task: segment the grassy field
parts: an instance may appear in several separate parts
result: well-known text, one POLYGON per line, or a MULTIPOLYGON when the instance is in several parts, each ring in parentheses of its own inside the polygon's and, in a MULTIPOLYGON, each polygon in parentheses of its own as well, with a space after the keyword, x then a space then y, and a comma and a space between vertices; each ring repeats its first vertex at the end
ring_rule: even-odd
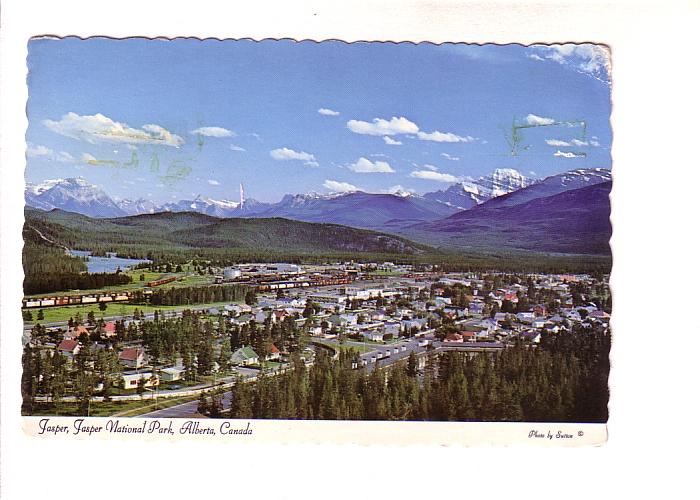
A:
POLYGON ((124 271, 124 274, 131 276, 133 280, 130 284, 109 286, 98 289, 76 290, 67 290, 41 293, 27 296, 31 298, 36 297, 67 296, 81 295, 85 294, 110 292, 129 291, 136 290, 142 288, 147 288, 146 283, 150 281, 173 275, 172 273, 168 274, 136 270, 132 271, 124 271), (141 274, 144 274, 144 282, 139 279, 141 274))
POLYGON ((376 344, 376 347, 369 344, 364 344, 360 345, 356 344, 350 344, 346 343, 340 344, 336 342, 332 342, 320 340, 316 340, 314 341, 320 344, 326 345, 334 349, 344 351, 354 350, 362 354, 376 350, 382 344, 376 344))
POLYGON ((141 270, 130 270, 123 273, 132 277, 133 281, 130 284, 109 286, 97 289, 75 290, 66 290, 37 294, 26 296, 30 298, 61 296, 70 296, 97 293, 104 293, 126 291, 132 291, 140 289, 148 289, 147 282, 155 280, 175 276, 179 279, 163 286, 166 288, 174 288, 209 285, 214 283, 214 276, 210 275, 201 275, 197 274, 189 275, 186 273, 158 273, 141 270), (144 276, 144 281, 139 280, 142 273, 144 276))
MULTIPOLYGON (((144 395, 144 400, 100 402, 93 401, 90 405, 90 416, 92 417, 125 416, 123 417, 136 416, 155 410, 155 401, 151 398, 150 394, 144 395)), ((43 403, 36 403, 34 411, 30 414, 33 416, 80 416, 78 404, 70 402, 63 402, 54 406, 43 403)), ((157 408, 162 409, 190 401, 196 400, 199 396, 185 396, 187 397, 167 398, 159 398, 157 408)), ((29 416, 29 413, 22 413, 29 416)))
POLYGON ((118 316, 127 317, 133 315, 136 308, 146 314, 152 313, 156 310, 162 312, 190 310, 199 310, 211 307, 220 307, 231 303, 231 301, 223 302, 204 304, 198 304, 174 306, 158 306, 139 304, 133 304, 125 303, 117 304, 113 303, 108 305, 106 311, 100 311, 98 304, 87 304, 81 305, 43 308, 44 319, 40 321, 36 319, 39 309, 32 309, 33 320, 24 323, 30 324, 34 324, 38 323, 42 324, 67 321, 79 312, 85 321, 89 312, 93 312, 96 319, 118 316))

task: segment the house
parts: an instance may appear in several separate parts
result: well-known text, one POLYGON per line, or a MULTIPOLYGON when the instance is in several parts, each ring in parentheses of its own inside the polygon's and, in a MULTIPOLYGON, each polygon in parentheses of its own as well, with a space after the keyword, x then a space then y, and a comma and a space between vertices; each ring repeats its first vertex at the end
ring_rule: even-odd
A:
POLYGON ((381 342, 383 339, 383 333, 377 330, 366 330, 361 332, 361 335, 365 338, 370 341, 381 342))
POLYGON ((183 367, 172 366, 159 370, 159 374, 161 379, 165 382, 171 382, 183 379, 186 371, 183 367))
POLYGON ((462 343, 464 342, 464 338, 461 334, 457 333, 450 333, 445 337, 444 342, 447 343, 462 343))
POLYGON ((305 306, 305 302, 300 299, 296 298, 288 298, 286 297, 284 298, 277 299, 277 304, 283 307, 302 308, 302 310, 305 306))
POLYGON ((390 334, 395 337, 399 335, 400 333, 401 327, 400 323, 396 322, 385 322, 384 325, 384 333, 386 334, 390 334))
POLYGON ((279 310, 275 310, 273 313, 273 317, 272 315, 273 322, 280 322, 280 323, 286 318, 290 316, 289 312, 283 309, 279 310))
POLYGON ((251 320, 255 320, 252 314, 248 313, 244 313, 239 316, 238 317, 231 320, 231 323, 240 326, 242 326, 246 324, 249 324, 251 320))
POLYGON ((252 311, 252 307, 246 304, 232 304, 228 305, 225 305, 224 308, 230 315, 238 315, 244 313, 248 313, 252 311))
POLYGON ((238 349, 232 354, 231 359, 232 364, 237 365, 247 366, 259 363, 259 358, 253 349, 249 346, 245 346, 238 349))
POLYGON ((526 323, 531 323, 535 318, 535 314, 532 312, 521 312, 516 314, 516 318, 520 321, 526 323))
POLYGON ((58 352, 66 357, 71 360, 77 355, 80 350, 80 345, 78 341, 69 339, 64 339, 57 347, 58 352))
POLYGON ((495 314, 493 319, 498 322, 502 321, 506 321, 507 317, 507 313, 499 312, 495 314))
POLYGON ((529 330, 524 332, 520 333, 520 338, 523 340, 533 343, 539 343, 541 339, 541 335, 540 333, 536 331, 529 330))
POLYGON ((477 336, 476 332, 472 331, 461 331, 460 333, 464 342, 476 342, 477 338, 477 336))
POLYGON ((353 313, 349 313, 347 314, 342 314, 341 313, 340 318, 344 320, 346 325, 356 325, 358 321, 358 315, 353 313))
POLYGON ((547 312, 547 310, 546 306, 542 304, 537 304, 533 309, 534 314, 539 317, 544 316, 546 316, 547 312))
POLYGON ((370 315, 371 320, 378 321, 383 321, 386 317, 385 311, 381 310, 374 310, 370 315))
POLYGON ((138 388, 140 380, 143 379, 144 381, 144 387, 154 387, 159 385, 160 381, 159 376, 154 374, 150 372, 143 372, 141 373, 136 372, 132 373, 124 373, 122 376, 123 389, 134 389, 138 388))
POLYGON ((127 348, 121 351, 119 355, 119 362, 125 366, 131 368, 137 369, 142 367, 145 363, 145 350, 141 347, 135 347, 131 348, 127 348))
POLYGON ((566 313, 566 317, 571 320, 577 321, 581 321, 581 317, 580 313, 576 310, 571 310, 566 313))
POLYGON ((280 352, 278 348, 273 344, 271 346, 271 353, 266 356, 266 360, 278 360, 280 357, 280 352))
POLYGON ((479 301, 471 301, 469 305, 469 313, 472 314, 482 314, 483 312, 484 307, 484 303, 479 301))
POLYGON ((346 326, 348 321, 347 317, 339 315, 331 315, 327 320, 327 321, 330 326, 341 327, 346 326))
POLYGON ((448 306, 443 309, 444 313, 453 318, 461 318, 465 316, 467 311, 463 308, 452 306, 448 306))
POLYGON ((532 327, 537 329, 544 328, 545 324, 546 324, 546 320, 542 318, 536 318, 532 323, 532 327))
POLYGON ((450 297, 446 297, 438 296, 439 297, 435 297, 435 303, 437 307, 444 307, 452 304, 451 298, 450 297))
POLYGON ((115 322, 106 322, 102 328, 100 333, 105 337, 111 337, 116 335, 116 326, 115 322))
POLYGON ((589 313, 589 317, 598 319, 602 320, 611 318, 609 314, 603 311, 597 310, 596 310, 589 313))
POLYGON ((78 338, 82 334, 89 335, 89 332, 85 326, 81 325, 76 325, 68 330, 64 336, 65 339, 69 339, 74 340, 78 338))
POLYGON ((404 329, 410 330, 414 328, 418 330, 424 327, 427 323, 427 319, 423 318, 416 318, 411 320, 402 320, 401 323, 404 329))
POLYGON ((427 309, 426 303, 423 301, 413 301, 411 304, 412 309, 415 311, 426 311, 427 309))

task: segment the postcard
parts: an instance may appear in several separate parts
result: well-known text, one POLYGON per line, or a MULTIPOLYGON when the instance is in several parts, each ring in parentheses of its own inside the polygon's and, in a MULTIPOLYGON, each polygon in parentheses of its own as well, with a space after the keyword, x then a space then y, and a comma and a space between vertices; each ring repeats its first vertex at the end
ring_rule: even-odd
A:
POLYGON ((611 297, 610 290, 611 90, 609 49, 603 44, 500 45, 227 39, 164 39, 43 36, 29 40, 23 264, 21 412, 26 432, 38 436, 266 439, 274 425, 284 425, 290 440, 377 442, 381 424, 405 430, 407 442, 599 444, 607 437, 611 297))

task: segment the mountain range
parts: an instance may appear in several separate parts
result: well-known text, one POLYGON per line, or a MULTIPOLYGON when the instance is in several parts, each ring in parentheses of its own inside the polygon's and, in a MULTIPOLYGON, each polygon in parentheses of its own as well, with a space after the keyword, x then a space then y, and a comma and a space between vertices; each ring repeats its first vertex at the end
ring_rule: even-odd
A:
MULTIPOLYGON (((608 253, 611 172, 607 168, 573 170, 538 180, 529 179, 513 169, 498 169, 491 174, 475 180, 457 183, 444 190, 421 195, 404 192, 385 194, 360 192, 321 194, 316 193, 285 195, 278 203, 262 203, 248 198, 242 206, 239 202, 202 197, 159 205, 145 199, 113 201, 106 193, 82 179, 51 180, 38 184, 29 184, 25 193, 27 205, 44 211, 55 209, 89 215, 91 221, 101 218, 123 218, 122 226, 132 226, 145 214, 161 215, 160 223, 168 220, 167 213, 180 214, 190 223, 195 214, 217 218, 204 220, 214 228, 233 228, 237 222, 215 222, 221 219, 281 219, 323 224, 332 224, 396 234, 425 244, 454 249, 512 248, 563 253, 608 253)), ((233 244, 217 229, 215 240, 233 244)), ((200 235, 198 242, 209 245, 214 241, 200 235)))
POLYGON ((150 200, 143 199, 115 201, 99 188, 80 178, 50 180, 37 184, 27 184, 25 195, 27 205, 44 210, 56 208, 94 217, 113 217, 151 213, 193 211, 219 217, 282 217, 311 222, 326 222, 372 228, 383 227, 387 222, 409 224, 416 221, 439 219, 488 200, 530 185, 536 181, 528 178, 513 169, 497 169, 492 173, 474 180, 458 183, 445 190, 420 195, 404 192, 389 194, 357 192, 322 194, 314 193, 285 195, 278 203, 263 203, 253 199, 246 199, 243 205, 238 201, 220 200, 199 196, 191 200, 181 200, 160 205, 150 200))
POLYGON ((566 190, 550 196, 536 198, 514 205, 487 202, 472 209, 459 212, 443 219, 414 225, 400 232, 408 238, 448 249, 478 249, 513 248, 543 252, 591 254, 610 254, 609 241, 612 231, 610 220, 610 196, 612 181, 604 181, 581 188, 566 190))
POLYGON ((221 218, 194 212, 165 212, 113 218, 93 218, 79 214, 55 209, 48 211, 25 208, 25 229, 30 229, 47 241, 56 245, 74 248, 117 247, 128 249, 145 249, 149 252, 162 250, 217 249, 258 253, 294 255, 371 253, 389 255, 417 255, 432 251, 432 247, 412 242, 399 236, 332 224, 309 223, 277 218, 221 218))

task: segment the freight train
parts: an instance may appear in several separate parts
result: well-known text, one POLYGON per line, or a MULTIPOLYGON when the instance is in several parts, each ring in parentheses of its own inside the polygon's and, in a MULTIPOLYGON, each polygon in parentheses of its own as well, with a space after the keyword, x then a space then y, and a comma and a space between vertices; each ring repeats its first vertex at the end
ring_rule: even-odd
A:
POLYGON ((164 279, 155 280, 147 282, 147 286, 152 287, 154 287, 169 283, 174 281, 178 278, 174 276, 173 277, 163 278, 164 279))
MULTIPOLYGON (((81 295, 47 297, 39 298, 25 298, 22 302, 22 308, 31 308, 50 307, 74 305, 99 303, 104 302, 123 302, 131 299, 133 292, 116 292, 112 293, 97 293, 81 295)), ((149 295, 153 293, 151 290, 145 290, 140 292, 144 295, 149 295)))
MULTIPOLYGON (((118 302, 129 301, 137 291, 143 296, 153 295, 154 291, 148 287, 135 290, 65 296, 54 296, 38 298, 25 298, 22 302, 22 308, 35 308, 87 304, 106 302, 118 302)), ((245 281, 235 280, 228 281, 228 283, 236 283, 250 286, 261 292, 282 289, 300 288, 348 284, 354 280, 351 276, 341 274, 332 276, 313 275, 309 279, 277 280, 258 279, 245 281)), ((145 283, 151 288, 176 281, 177 277, 170 277, 152 281, 145 283)))

